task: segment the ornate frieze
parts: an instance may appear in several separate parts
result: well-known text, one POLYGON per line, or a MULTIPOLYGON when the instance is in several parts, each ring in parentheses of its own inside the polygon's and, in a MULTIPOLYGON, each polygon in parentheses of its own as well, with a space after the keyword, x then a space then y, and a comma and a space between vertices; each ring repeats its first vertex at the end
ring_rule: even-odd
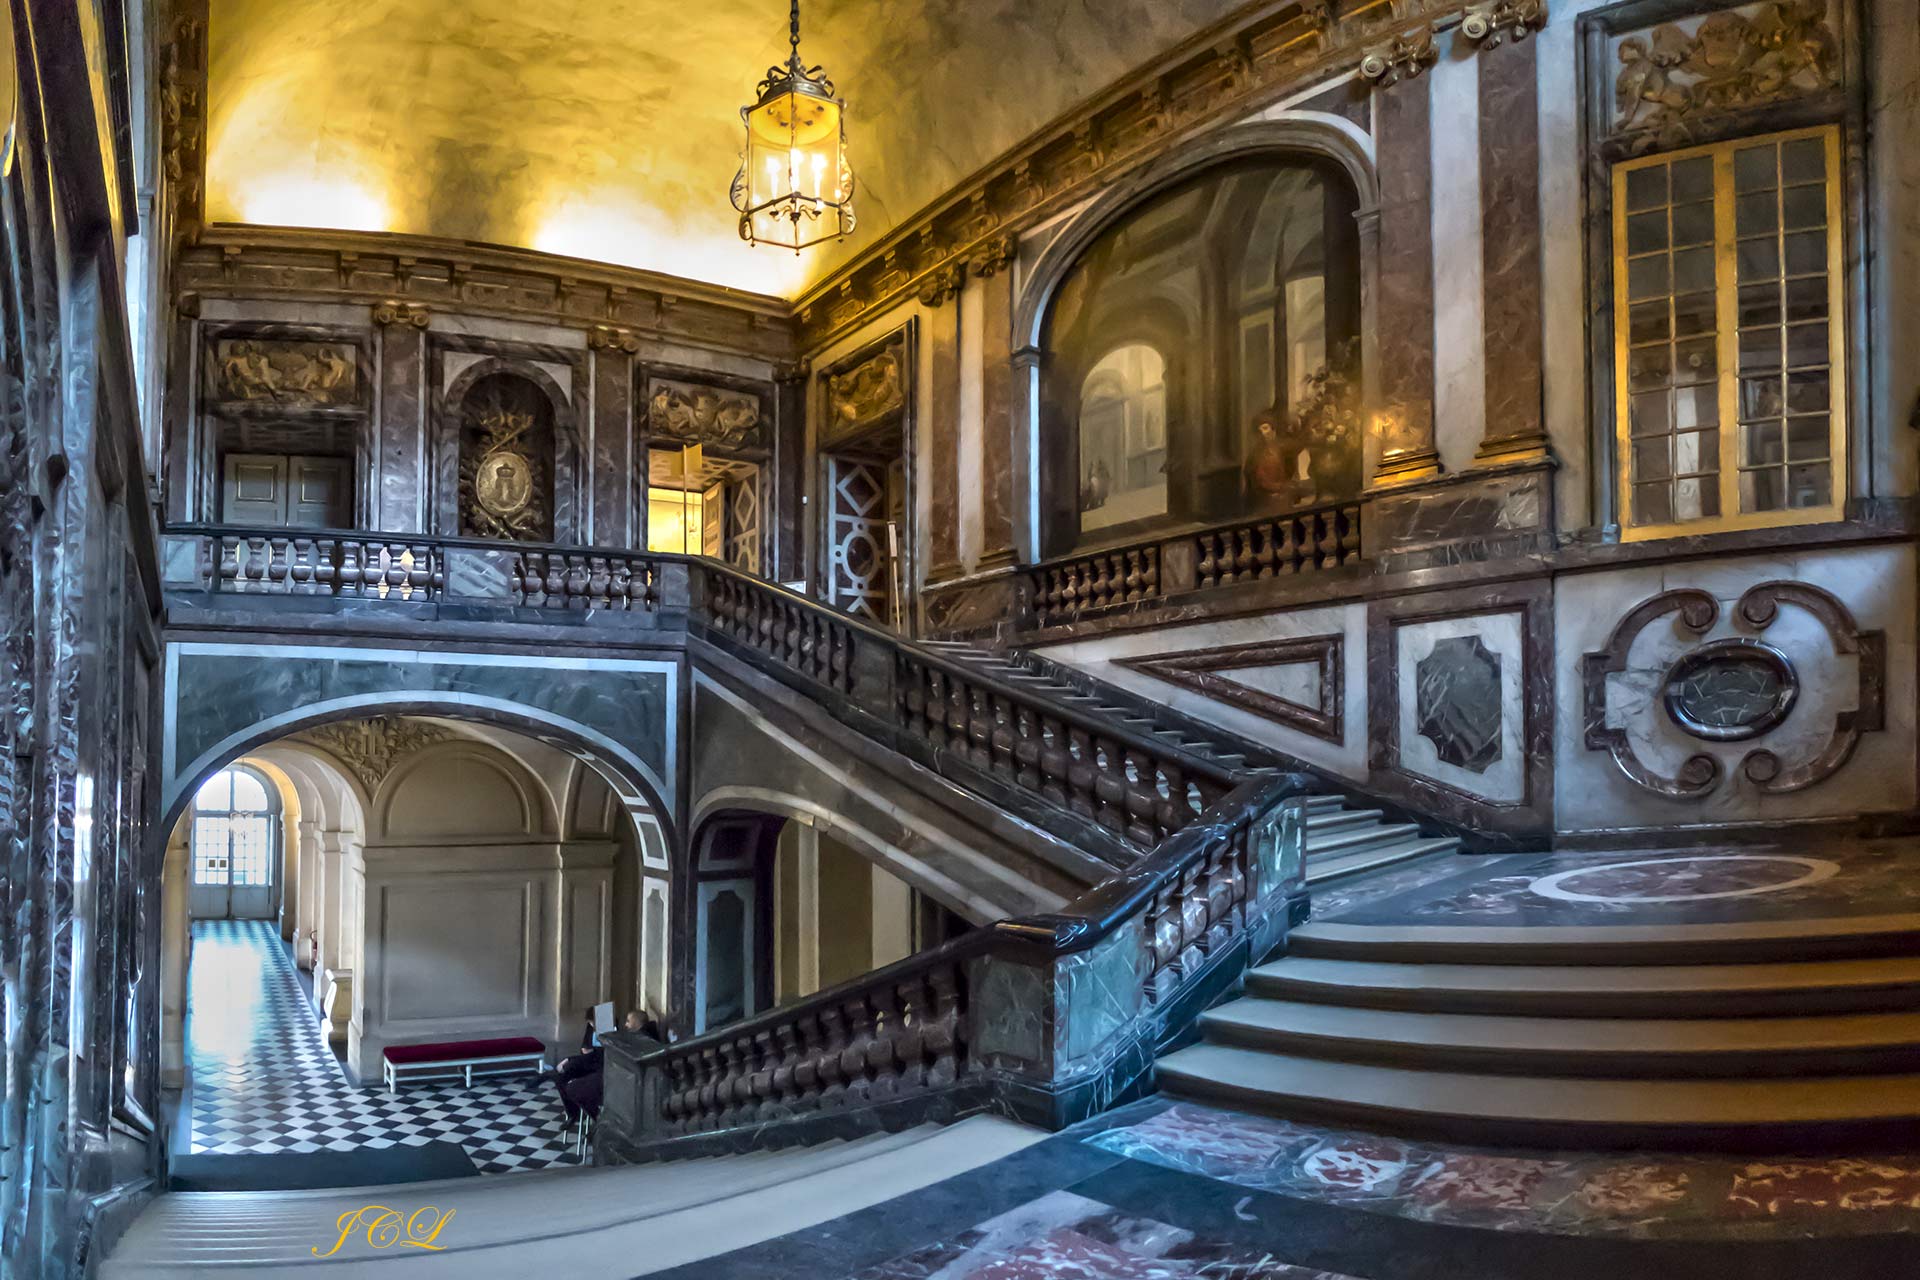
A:
POLYGON ((1164 681, 1316 738, 1336 743, 1343 742, 1344 636, 1329 634, 1113 659, 1115 665, 1164 681), (1288 668, 1309 667, 1301 697, 1288 696, 1277 677, 1288 668))
POLYGON ((1611 127, 1614 133, 1647 133, 1649 146, 1683 140, 1698 117, 1762 105, 1836 88, 1841 76, 1840 45, 1832 27, 1828 0, 1768 0, 1764 3, 1715 12, 1693 20, 1660 24, 1651 31, 1620 35, 1611 45, 1618 69, 1614 76, 1611 127))
POLYGON ((649 380, 647 417, 649 432, 687 442, 730 448, 765 446, 763 425, 764 411, 760 396, 749 392, 673 379, 656 377, 649 380))
POLYGON ((422 720, 398 715, 324 724, 293 735, 296 740, 321 748, 352 772, 371 795, 401 761, 421 749, 452 738, 452 732, 422 720))
POLYGON ((342 407, 356 404, 359 397, 359 372, 356 349, 348 343, 250 337, 219 338, 210 344, 212 392, 215 399, 231 402, 263 402, 314 407, 342 407))
POLYGON ((1885 642, 1882 632, 1861 630, 1840 600, 1811 584, 1780 581, 1757 584, 1742 595, 1733 609, 1733 625, 1749 634, 1700 643, 1721 619, 1721 603, 1705 591, 1687 588, 1666 591, 1635 606, 1618 622, 1605 648, 1582 659, 1586 748, 1607 751, 1627 778, 1647 789, 1674 799, 1700 799, 1717 789, 1729 774, 1720 755, 1700 750, 1665 772, 1649 759, 1655 727, 1609 708, 1609 678, 1632 673, 1631 655, 1637 637, 1667 618, 1675 632, 1694 641, 1658 675, 1659 704, 1668 722, 1687 737, 1715 744, 1760 739, 1783 730, 1799 696, 1805 678, 1781 648, 1762 639, 1785 603, 1813 618, 1825 634, 1834 660, 1852 659, 1854 686, 1849 706, 1835 712, 1830 723, 1811 737, 1750 749, 1739 759, 1738 772, 1761 793, 1778 794, 1806 789, 1831 777, 1852 755, 1862 734, 1884 728, 1885 642))

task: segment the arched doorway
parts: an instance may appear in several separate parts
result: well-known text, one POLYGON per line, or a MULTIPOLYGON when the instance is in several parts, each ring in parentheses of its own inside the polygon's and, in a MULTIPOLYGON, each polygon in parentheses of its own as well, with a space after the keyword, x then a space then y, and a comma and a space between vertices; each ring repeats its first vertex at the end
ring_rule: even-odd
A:
POLYGON ((213 775, 196 790, 188 820, 190 875, 189 915, 194 919, 268 919, 277 913, 281 886, 278 871, 281 861, 282 830, 279 791, 257 768, 238 763, 213 775))

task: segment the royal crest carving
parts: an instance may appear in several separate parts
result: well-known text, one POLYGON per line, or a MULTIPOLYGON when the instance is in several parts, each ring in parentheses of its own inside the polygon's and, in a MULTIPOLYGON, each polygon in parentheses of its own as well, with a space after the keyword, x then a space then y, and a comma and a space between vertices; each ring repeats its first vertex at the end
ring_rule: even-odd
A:
POLYGON ((860 432, 901 410, 905 402, 904 341, 896 341, 841 372, 831 374, 827 380, 828 425, 824 434, 831 439, 842 439, 860 432))
POLYGON ((1717 12, 1702 18, 1691 32, 1672 22, 1657 27, 1649 34, 1624 37, 1615 48, 1619 65, 1614 88, 1615 131, 1650 131, 1658 140, 1684 136, 1686 125, 1698 115, 1755 106, 1836 87, 1841 73, 1839 44, 1830 26, 1827 0, 1772 0, 1759 6, 1717 12))
POLYGON ((323 749, 351 771, 371 794, 404 758, 428 746, 451 739, 454 735, 447 730, 421 720, 398 716, 386 716, 368 719, 337 722, 318 726, 293 735, 295 739, 323 749))
POLYGON ((552 430, 544 419, 538 390, 518 378, 501 378, 481 390, 463 412, 464 426, 460 457, 460 521, 462 536, 544 541, 552 538, 552 430))
POLYGON ((1852 707, 1835 712, 1824 738, 1792 764, 1767 745, 1747 750, 1738 762, 1738 772, 1762 794, 1783 794, 1811 787, 1834 775, 1851 757, 1862 735, 1884 729, 1885 639, 1881 632, 1861 630, 1845 606, 1825 590, 1803 583, 1776 581, 1754 585, 1739 598, 1732 615, 1735 626, 1748 634, 1700 643, 1721 619, 1721 603, 1705 591, 1686 588, 1667 591, 1640 603, 1621 618, 1604 649, 1583 657, 1584 739, 1587 749, 1607 751, 1624 774, 1639 786, 1674 799, 1701 799, 1718 788, 1729 772, 1720 756, 1704 751, 1690 755, 1668 775, 1644 761, 1626 724, 1609 721, 1608 677, 1626 674, 1635 640, 1652 625, 1672 615, 1674 630, 1697 641, 1658 673, 1659 704, 1678 730, 1698 740, 1718 744, 1761 738, 1787 725, 1799 694, 1800 678, 1785 653, 1760 638, 1776 621, 1782 604, 1804 611, 1819 623, 1836 658, 1854 658, 1856 684, 1852 707))
POLYGON ((219 400, 328 407, 352 406, 358 399, 359 375, 356 349, 347 343, 261 338, 226 338, 212 343, 214 394, 219 400))
POLYGON ((648 427, 652 433, 686 441, 729 448, 762 446, 764 442, 761 427, 763 416, 760 397, 751 393, 676 380, 653 378, 649 382, 648 427))

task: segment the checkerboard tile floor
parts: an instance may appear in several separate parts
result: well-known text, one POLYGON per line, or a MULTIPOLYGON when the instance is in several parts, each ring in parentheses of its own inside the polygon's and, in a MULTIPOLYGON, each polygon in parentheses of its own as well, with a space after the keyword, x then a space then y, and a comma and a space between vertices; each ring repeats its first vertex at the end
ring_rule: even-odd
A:
POLYGON ((404 1084, 397 1094, 351 1084, 326 1044, 272 921, 196 921, 189 979, 189 1062, 192 1083, 190 1151, 197 1154, 275 1154, 417 1146, 438 1140, 459 1143, 483 1174, 520 1171, 573 1163, 553 1087, 530 1076, 499 1076, 467 1087, 456 1084, 404 1084))

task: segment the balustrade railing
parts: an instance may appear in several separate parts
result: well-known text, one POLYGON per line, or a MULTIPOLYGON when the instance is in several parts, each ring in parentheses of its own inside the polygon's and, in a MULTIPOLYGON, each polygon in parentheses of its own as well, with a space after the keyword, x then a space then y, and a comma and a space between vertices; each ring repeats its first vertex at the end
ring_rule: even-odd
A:
POLYGON ((213 592, 261 595, 312 596, 422 603, 451 600, 551 609, 651 612, 662 604, 661 568, 678 557, 600 548, 573 548, 331 530, 274 530, 202 525, 171 526, 164 532, 170 543, 195 548, 200 586, 213 592))
POLYGON ((922 1122, 986 1106, 1041 1124, 1061 1125, 1082 1117, 1136 1079, 1173 1023, 1197 1010, 1194 1002, 1277 942, 1301 893, 1306 778, 1265 773, 1248 781, 1131 869, 1088 892, 1057 914, 1004 921, 790 1005, 670 1046, 620 1033, 607 1037, 608 1071, 599 1145, 610 1159, 648 1159, 667 1153, 813 1140, 831 1131, 922 1122))
POLYGON ((1150 847, 1192 820, 1232 788, 1237 776, 1215 760, 1107 717, 1085 712, 901 639, 892 633, 779 587, 711 562, 699 562, 692 610, 694 619, 762 659, 779 672, 804 676, 851 698, 856 706, 902 733, 908 743, 964 761, 1001 782, 1089 820, 1139 847, 1150 847))
POLYGON ((1334 569, 1362 559, 1361 504, 1343 503, 1278 514, 1209 529, 1179 533, 1136 544, 1066 556, 1034 566, 1027 574, 1035 620, 1042 626, 1069 622, 1089 612, 1124 604, 1157 600, 1191 590, 1334 569))

